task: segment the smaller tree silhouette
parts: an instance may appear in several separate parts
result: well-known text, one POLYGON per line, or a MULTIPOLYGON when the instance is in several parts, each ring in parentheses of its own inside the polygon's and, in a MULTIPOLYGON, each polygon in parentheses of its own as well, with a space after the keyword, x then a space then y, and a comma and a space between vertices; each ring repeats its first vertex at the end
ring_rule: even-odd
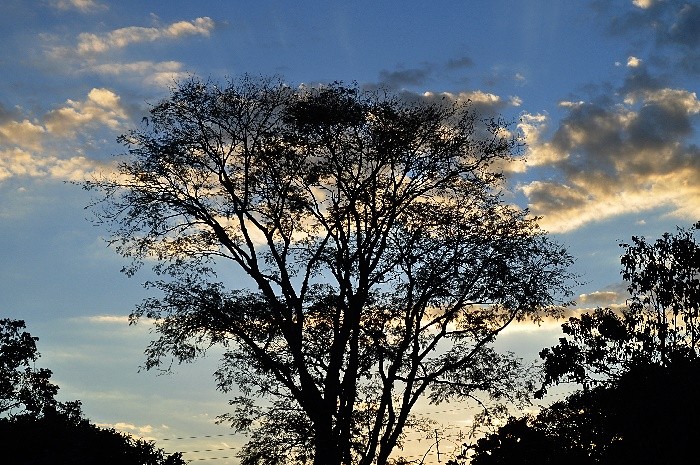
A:
POLYGON ((628 289, 630 296, 627 307, 619 312, 608 309, 599 309, 568 320, 561 328, 567 337, 560 338, 558 346, 544 349, 540 354, 544 362, 544 383, 540 395, 544 394, 547 387, 562 382, 581 383, 584 387, 615 382, 623 374, 638 366, 668 366, 681 360, 692 360, 698 358, 700 331, 700 248, 696 236, 700 228, 699 222, 689 229, 678 228, 676 234, 665 233, 660 239, 650 243, 643 237, 633 237, 630 244, 620 244, 625 251, 621 258, 623 279, 629 282, 628 289))
POLYGON ((23 320, 0 319, 0 415, 12 415, 26 413, 38 415, 47 408, 56 406, 55 396, 58 391, 58 386, 50 382, 52 371, 44 368, 35 369, 34 364, 40 355, 36 346, 37 338, 24 331, 25 325, 23 320))
POLYGON ((544 395, 548 387, 564 382, 580 383, 584 388, 542 410, 535 416, 513 417, 495 433, 479 440, 473 447, 472 465, 520 464, 614 464, 625 463, 646 464, 693 463, 697 461, 696 421, 700 414, 700 358, 698 352, 700 292, 700 246, 695 238, 700 222, 690 229, 678 229, 676 234, 665 234, 654 242, 634 236, 631 244, 623 244, 622 275, 629 283, 630 297, 627 308, 620 312, 602 308, 573 319, 562 325, 565 335, 557 346, 543 350, 540 354, 544 360, 544 380, 539 395, 544 395))
POLYGON ((21 320, 0 319, 0 437, 2 441, 2 463, 17 465, 51 465, 55 464, 90 465, 98 463, 104 465, 186 465, 181 453, 167 454, 152 442, 134 438, 113 429, 100 428, 83 417, 80 401, 58 402, 55 398, 59 388, 50 381, 51 370, 33 367, 40 355, 36 346, 38 339, 25 330, 25 322, 21 320))

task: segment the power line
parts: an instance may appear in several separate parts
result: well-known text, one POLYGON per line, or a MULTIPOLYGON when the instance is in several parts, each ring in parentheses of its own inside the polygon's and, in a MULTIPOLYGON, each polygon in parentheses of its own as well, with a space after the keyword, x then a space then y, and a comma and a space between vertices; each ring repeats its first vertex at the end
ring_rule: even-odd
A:
POLYGON ((185 453, 193 453, 212 452, 216 451, 233 450, 237 448, 235 447, 228 447, 224 448, 218 448, 210 449, 194 450, 185 452, 181 452, 184 454, 185 453))
POLYGON ((459 408, 455 408, 438 411, 426 412, 416 412, 417 414, 424 415, 429 415, 441 413, 446 413, 458 411, 469 410, 471 410, 475 407, 457 407, 459 408))
POLYGON ((165 438, 159 439, 159 441, 182 440, 190 439, 213 438, 217 437, 234 436, 238 435, 238 433, 228 433, 226 434, 217 434, 211 435, 195 436, 183 437, 165 438))
POLYGON ((234 459, 237 457, 233 457, 223 456, 221 457, 204 458, 190 459, 193 461, 215 460, 224 459, 234 459))

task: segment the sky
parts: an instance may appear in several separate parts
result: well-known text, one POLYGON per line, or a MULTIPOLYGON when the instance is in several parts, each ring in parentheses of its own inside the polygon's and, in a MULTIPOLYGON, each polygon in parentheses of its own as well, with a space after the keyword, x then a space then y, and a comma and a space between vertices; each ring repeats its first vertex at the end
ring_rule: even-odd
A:
MULTIPOLYGON (((105 244, 106 231, 90 222, 91 195, 75 184, 109 168, 122 149, 115 139, 136 125, 175 83, 194 75, 219 80, 248 74, 281 77, 291 85, 341 81, 371 88, 381 86, 397 93, 444 94, 472 100, 485 117, 502 116, 526 139, 525 161, 505 167, 508 178, 504 199, 541 216, 540 224, 577 259, 571 270, 581 276, 573 290, 580 308, 624 303, 625 295, 619 272, 620 244, 636 234, 652 238, 700 220, 700 151, 699 147, 700 3, 670 0, 533 0, 296 2, 268 1, 3 0, 0 4, 0 302, 0 317, 26 320, 30 333, 39 337, 40 365, 52 369, 62 400, 81 399, 88 419, 154 440, 168 451, 181 450, 196 463, 235 464, 235 448, 245 440, 213 420, 227 409, 226 396, 214 390, 216 354, 165 377, 138 370, 151 335, 147 324, 128 326, 127 316, 148 293, 140 284, 149 278, 146 271, 130 279, 119 272, 126 262, 105 244)), ((498 344, 530 358, 558 337, 558 323, 508 329, 498 344)), ((420 406, 444 424, 453 444, 470 415, 467 405, 420 406)), ((409 436, 412 454, 423 454, 430 446, 430 441, 409 436)))

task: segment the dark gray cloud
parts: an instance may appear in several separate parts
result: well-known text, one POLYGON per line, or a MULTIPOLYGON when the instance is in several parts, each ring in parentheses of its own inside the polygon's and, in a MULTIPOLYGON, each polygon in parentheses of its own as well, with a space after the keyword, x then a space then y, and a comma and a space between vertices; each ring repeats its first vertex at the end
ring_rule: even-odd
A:
POLYGON ((6 122, 16 118, 16 111, 13 111, 7 108, 0 101, 0 124, 2 124, 6 122))
POLYGON ((614 1, 606 0, 597 0, 593 3, 593 7, 597 10, 601 17, 608 21, 607 32, 612 35, 616 36, 649 31, 662 20, 667 9, 667 2, 652 2, 648 8, 642 8, 636 7, 630 0, 618 0, 614 1))
POLYGON ((649 62, 660 64, 660 70, 668 72, 669 67, 693 76, 700 75, 700 53, 697 48, 700 44, 700 5, 697 1, 677 0, 661 0, 630 2, 626 0, 624 4, 606 0, 594 4, 604 17, 609 17, 608 30, 611 35, 625 38, 633 49, 648 48, 649 62))
POLYGON ((685 3, 675 14, 675 19, 666 30, 662 29, 660 32, 660 40, 692 48, 694 48, 700 45, 700 5, 693 3, 685 3))
POLYGON ((553 180, 531 182, 520 187, 528 198, 532 213, 544 216, 543 225, 551 231, 564 231, 574 229, 583 224, 613 216, 663 207, 670 213, 680 217, 700 218, 700 148, 694 144, 693 138, 700 113, 700 104, 695 93, 682 89, 651 86, 633 86, 636 91, 626 94, 618 93, 619 98, 588 102, 566 103, 567 113, 548 140, 542 140, 535 136, 529 149, 531 158, 543 160, 557 173, 553 180))
POLYGON ((465 56, 465 57, 456 58, 448 60, 446 67, 449 70, 455 70, 473 67, 474 63, 471 58, 465 56))
POLYGON ((562 119, 551 140, 553 146, 558 152, 570 154, 570 156, 560 162, 563 169, 568 172, 575 172, 580 170, 609 172, 615 169, 613 161, 617 151, 622 147, 623 137, 620 130, 620 115, 613 110, 596 104, 587 103, 573 106, 566 117, 562 119))
POLYGON ((427 81, 432 72, 432 66, 427 65, 420 68, 400 69, 392 71, 386 70, 380 71, 379 80, 381 85, 391 89, 399 89, 408 86, 417 86, 424 85, 427 81))
MULTIPOLYGON (((407 87, 424 86, 433 78, 445 74, 451 76, 455 73, 474 66, 473 60, 467 56, 462 56, 449 59, 443 63, 438 64, 426 62, 419 66, 407 68, 400 66, 393 70, 385 69, 380 71, 379 76, 379 82, 376 86, 392 89, 402 89, 407 87)), ((465 76, 460 76, 462 80, 465 76)))
POLYGON ((649 91, 657 90, 668 85, 667 80, 659 76, 653 76, 650 74, 646 65, 642 64, 640 66, 630 69, 623 84, 617 92, 623 95, 629 95, 638 97, 649 91))

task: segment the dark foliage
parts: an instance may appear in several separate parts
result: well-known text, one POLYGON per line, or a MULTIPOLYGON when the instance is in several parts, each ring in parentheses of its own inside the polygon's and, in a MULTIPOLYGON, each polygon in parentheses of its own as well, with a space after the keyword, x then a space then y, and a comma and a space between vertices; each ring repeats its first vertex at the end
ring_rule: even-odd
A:
POLYGON ((36 368, 34 363, 40 355, 36 347, 37 338, 31 336, 25 329, 25 324, 23 320, 0 319, 0 416, 26 413, 38 415, 45 409, 56 406, 55 396, 59 388, 50 382, 51 371, 44 368, 36 368))
POLYGON ((51 371, 46 369, 35 369, 34 362, 40 357, 36 347, 37 338, 24 331, 25 324, 23 320, 1 319, 0 324, 0 408, 0 415, 0 450, 1 463, 16 465, 54 465, 58 464, 85 465, 101 464, 108 465, 186 465, 180 453, 166 454, 151 442, 133 438, 115 430, 97 427, 83 417, 80 401, 60 403, 54 398, 58 391, 58 386, 50 382, 51 371))
POLYGON ((622 374, 638 366, 654 365, 665 366, 687 359, 693 360, 699 356, 700 294, 700 245, 696 238, 696 231, 700 230, 700 221, 689 230, 679 229, 675 235, 667 233, 654 242, 634 236, 631 244, 621 244, 625 251, 621 258, 623 278, 629 282, 628 290, 630 294, 627 308, 616 311, 609 309, 598 309, 593 312, 570 318, 562 327, 565 336, 556 347, 544 349, 540 354, 544 361, 544 380, 542 394, 548 386, 562 382, 573 382, 588 386, 613 382, 622 374))
POLYGON ((115 430, 97 427, 79 416, 69 414, 64 411, 47 412, 39 417, 25 415, 0 420, 0 437, 3 444, 2 451, 2 462, 14 465, 53 465, 60 464, 83 465, 186 465, 180 453, 166 454, 151 442, 133 438, 115 430))
POLYGON ((583 465, 607 464, 629 464, 650 465, 695 463, 698 459, 697 450, 697 420, 700 416, 700 360, 681 360, 668 366, 650 365, 638 366, 622 374, 613 384, 575 393, 543 410, 536 416, 513 418, 496 433, 479 440, 474 447, 472 465, 539 464, 583 465))
MULTIPOLYGON (((618 312, 608 309, 600 309, 569 320, 563 327, 566 337, 556 346, 542 351, 541 356, 545 359, 542 395, 547 387, 564 382, 580 383, 584 389, 544 409, 537 415, 511 419, 494 434, 480 440, 475 444, 472 465, 489 465, 519 463, 586 464, 680 464, 697 462, 697 420, 700 416, 700 360, 698 352, 698 311, 700 305, 700 249, 693 231, 680 229, 675 235, 667 234, 653 243, 634 236, 632 244, 623 244, 623 277, 630 282, 628 308, 618 312)), ((693 229, 700 229, 700 222, 693 229)))

